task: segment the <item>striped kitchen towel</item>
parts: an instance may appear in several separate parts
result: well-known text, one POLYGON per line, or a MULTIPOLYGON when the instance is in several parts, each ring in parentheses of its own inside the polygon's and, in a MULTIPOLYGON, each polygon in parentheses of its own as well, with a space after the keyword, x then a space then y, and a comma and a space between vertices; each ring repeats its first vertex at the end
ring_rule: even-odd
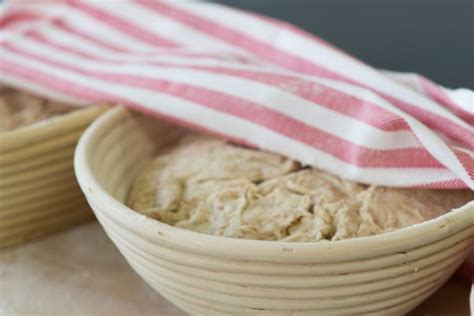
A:
POLYGON ((80 104, 96 101, 107 101, 124 105, 199 130, 211 132, 242 143, 279 153, 355 181, 391 186, 438 188, 474 188, 474 93, 468 89, 448 90, 416 74, 400 74, 375 69, 322 40, 287 23, 209 3, 175 1, 167 2, 138 0, 134 1, 11 1, 1 6, 1 83, 28 90, 49 97, 80 104))

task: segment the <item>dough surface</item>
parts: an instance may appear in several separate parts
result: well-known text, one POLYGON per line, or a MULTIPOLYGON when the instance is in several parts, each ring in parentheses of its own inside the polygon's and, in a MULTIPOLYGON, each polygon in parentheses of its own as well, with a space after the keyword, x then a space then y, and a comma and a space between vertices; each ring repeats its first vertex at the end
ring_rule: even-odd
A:
POLYGON ((56 116, 72 111, 75 107, 58 102, 48 100, 23 92, 10 88, 4 87, 0 87, 0 133, 5 132, 56 116))
POLYGON ((297 162, 278 155, 232 145, 223 140, 197 134, 186 135, 178 144, 164 150, 138 177, 129 196, 129 206, 139 212, 168 224, 203 233, 245 239, 299 241, 337 240, 379 234, 415 224, 435 217, 461 206, 474 199, 474 192, 387 188, 363 185, 345 180, 314 168, 303 167, 297 162))

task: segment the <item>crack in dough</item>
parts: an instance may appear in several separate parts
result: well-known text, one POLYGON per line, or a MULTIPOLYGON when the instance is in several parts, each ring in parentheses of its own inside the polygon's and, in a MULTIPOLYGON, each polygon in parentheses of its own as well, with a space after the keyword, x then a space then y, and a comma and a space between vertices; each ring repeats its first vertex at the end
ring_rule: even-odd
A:
POLYGON ((262 240, 303 241, 339 240, 379 234, 415 224, 435 217, 461 206, 474 199, 474 191, 451 191, 389 188, 363 185, 346 180, 314 168, 304 168, 297 162, 278 155, 233 145, 223 140, 197 134, 189 134, 175 145, 164 150, 138 177, 130 193, 129 206, 139 212, 168 224, 203 233, 238 238, 262 240))

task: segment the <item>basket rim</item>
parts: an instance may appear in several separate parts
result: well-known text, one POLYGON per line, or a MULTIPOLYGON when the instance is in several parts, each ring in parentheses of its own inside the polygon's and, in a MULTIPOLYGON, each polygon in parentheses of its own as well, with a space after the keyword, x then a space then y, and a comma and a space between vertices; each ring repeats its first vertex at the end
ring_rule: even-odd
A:
POLYGON ((324 255, 327 259, 332 258, 362 259, 376 257, 416 248, 431 243, 439 241, 466 229, 471 229, 474 236, 474 200, 439 217, 414 225, 378 235, 354 238, 337 241, 294 242, 241 239, 205 234, 184 229, 169 225, 148 217, 133 210, 105 191, 96 179, 89 166, 88 159, 88 153, 92 151, 96 135, 106 125, 121 116, 129 115, 129 110, 120 106, 115 106, 97 119, 87 128, 80 139, 74 155, 74 164, 76 176, 80 186, 90 203, 95 205, 94 212, 100 212, 102 216, 106 216, 115 223, 144 238, 170 244, 187 251, 198 253, 204 253, 217 257, 221 256, 231 258, 246 258, 255 260, 256 255, 263 260, 268 259, 289 262, 297 262, 306 258, 310 255, 324 255))
POLYGON ((106 107, 106 103, 97 103, 78 108, 70 112, 55 116, 20 127, 6 132, 0 133, 0 142, 1 140, 0 152, 6 152, 20 148, 52 137, 72 130, 81 128, 92 121, 98 115, 105 111, 106 107))

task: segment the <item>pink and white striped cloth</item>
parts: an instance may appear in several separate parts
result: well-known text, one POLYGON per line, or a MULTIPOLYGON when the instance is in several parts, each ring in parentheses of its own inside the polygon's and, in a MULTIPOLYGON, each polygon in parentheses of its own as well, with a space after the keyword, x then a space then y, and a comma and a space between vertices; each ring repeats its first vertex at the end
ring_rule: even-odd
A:
POLYGON ((173 1, 167 2, 138 0, 134 1, 57 1, 41 2, 11 1, 1 7, 1 83, 32 91, 42 95, 80 104, 96 101, 107 101, 126 105, 198 130, 204 130, 239 142, 279 153, 356 181, 391 186, 439 188, 474 188, 474 93, 468 89, 448 90, 416 74, 399 74, 374 69, 318 38, 283 22, 209 3, 173 1))

